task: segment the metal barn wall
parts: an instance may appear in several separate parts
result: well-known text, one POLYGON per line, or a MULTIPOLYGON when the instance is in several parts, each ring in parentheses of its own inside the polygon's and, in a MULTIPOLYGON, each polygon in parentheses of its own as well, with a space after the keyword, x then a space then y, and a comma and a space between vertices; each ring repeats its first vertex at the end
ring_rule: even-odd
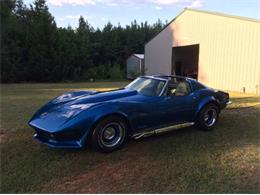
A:
POLYGON ((156 74, 170 74, 171 72, 171 62, 172 50, 173 34, 171 30, 170 26, 166 28, 149 42, 145 45, 145 74, 151 75, 156 74))
POLYGON ((260 24, 258 21, 241 19, 234 17, 228 17, 195 10, 186 10, 178 17, 165 29, 156 37, 145 46, 145 55, 146 59, 145 63, 146 69, 152 69, 146 72, 149 74, 156 74, 161 73, 166 74, 170 74, 171 62, 171 56, 164 56, 168 59, 163 59, 163 53, 172 52, 168 45, 170 41, 172 46, 182 46, 196 44, 200 44, 199 59, 199 69, 198 80, 207 85, 218 89, 236 91, 243 91, 243 87, 247 93, 260 93, 260 24), (156 46, 156 44, 166 44, 162 51, 161 47, 156 46), (165 63, 166 65, 160 68, 161 67, 154 67, 161 63, 165 63), (153 58, 159 58, 155 64, 153 58), (170 38, 166 32, 172 35, 170 38), (162 38, 166 33, 167 37, 162 38))

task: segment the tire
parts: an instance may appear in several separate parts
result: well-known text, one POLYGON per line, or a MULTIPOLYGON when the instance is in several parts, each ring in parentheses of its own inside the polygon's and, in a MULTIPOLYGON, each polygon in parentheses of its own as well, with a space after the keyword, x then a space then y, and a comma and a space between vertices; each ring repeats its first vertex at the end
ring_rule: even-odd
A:
POLYGON ((125 142, 127 138, 127 127, 126 123, 122 118, 115 116, 110 116, 100 121, 96 126, 92 134, 91 140, 92 146, 94 146, 98 151, 105 152, 112 152, 117 150, 122 147, 122 146, 125 142))
POLYGON ((204 107, 202 108, 201 113, 200 111, 196 124, 197 122, 197 127, 202 130, 207 131, 208 131, 212 130, 215 126, 218 120, 219 112, 219 108, 213 103, 209 103, 211 104, 208 104, 204 107))

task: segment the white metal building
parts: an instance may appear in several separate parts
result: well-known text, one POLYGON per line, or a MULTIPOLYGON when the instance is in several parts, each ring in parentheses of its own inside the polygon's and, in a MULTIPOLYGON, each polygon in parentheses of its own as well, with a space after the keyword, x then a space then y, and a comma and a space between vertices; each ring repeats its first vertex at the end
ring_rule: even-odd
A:
POLYGON ((196 78, 201 82, 211 87, 224 90, 243 92, 249 93, 260 94, 260 20, 234 16, 211 12, 190 9, 186 9, 175 18, 157 35, 145 45, 145 64, 146 74, 173 74, 187 76, 196 78))

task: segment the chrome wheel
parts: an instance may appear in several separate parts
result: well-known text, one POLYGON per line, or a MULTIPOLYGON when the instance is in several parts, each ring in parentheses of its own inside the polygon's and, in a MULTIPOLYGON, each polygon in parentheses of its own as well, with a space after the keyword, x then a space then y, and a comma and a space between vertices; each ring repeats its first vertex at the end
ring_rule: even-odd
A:
POLYGON ((93 130, 92 136, 91 138, 92 146, 93 146, 97 149, 102 152, 112 152, 121 148, 126 141, 127 139, 127 135, 128 127, 126 121, 121 118, 122 117, 114 116, 109 116, 99 121, 99 122, 93 130))
POLYGON ((105 128, 103 135, 106 140, 111 140, 115 137, 116 133, 116 130, 114 128, 110 127, 106 129, 105 128))
POLYGON ((124 135, 124 131, 122 125, 118 122, 111 122, 107 124, 101 129, 99 137, 99 140, 102 145, 106 147, 113 147, 117 145, 123 139, 124 135))
POLYGON ((219 113, 219 109, 216 103, 210 103, 206 105, 205 105, 200 112, 196 121, 196 125, 201 129, 207 131, 209 131, 213 129, 218 120, 219 113))
POLYGON ((210 127, 214 125, 216 121, 217 117, 217 111, 213 108, 208 110, 207 110, 204 115, 204 122, 207 127, 210 127))

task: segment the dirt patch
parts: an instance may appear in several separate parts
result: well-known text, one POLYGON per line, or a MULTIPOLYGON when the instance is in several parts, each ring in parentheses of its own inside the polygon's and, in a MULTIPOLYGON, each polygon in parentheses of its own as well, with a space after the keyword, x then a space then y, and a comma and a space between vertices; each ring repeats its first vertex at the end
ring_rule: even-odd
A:
POLYGON ((0 144, 2 144, 8 142, 9 138, 10 140, 11 134, 10 136, 11 133, 8 134, 6 131, 1 130, 0 133, 0 144))
POLYGON ((149 156, 145 154, 141 154, 142 152, 138 151, 138 146, 128 151, 123 155, 122 159, 115 161, 109 161, 103 162, 97 165, 92 167, 88 170, 83 173, 67 178, 62 182, 59 180, 52 181, 45 186, 41 192, 64 193, 130 193, 144 193, 145 183, 139 181, 145 181, 152 177, 156 174, 155 168, 155 164, 149 160, 149 156), (133 149, 137 151, 133 151, 133 149), (149 170, 153 169, 153 171, 149 170))
POLYGON ((29 138, 31 139, 32 135, 32 132, 30 131, 26 131, 22 129, 18 132, 17 132, 13 130, 0 130, 0 144, 8 143, 9 142, 13 142, 19 140, 25 140, 29 138))

